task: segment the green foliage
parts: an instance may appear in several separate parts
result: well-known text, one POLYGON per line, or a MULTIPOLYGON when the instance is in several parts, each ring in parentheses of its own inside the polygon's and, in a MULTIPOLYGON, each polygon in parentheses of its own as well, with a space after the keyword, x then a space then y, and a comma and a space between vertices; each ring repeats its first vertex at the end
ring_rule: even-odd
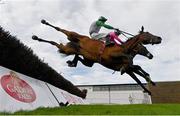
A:
POLYGON ((61 107, 63 108, 58 107, 52 108, 39 108, 35 110, 31 111, 20 111, 13 113, 16 115, 34 115, 32 114, 41 115, 121 115, 119 114, 124 115, 180 115, 180 104, 154 104, 150 105, 142 104, 137 104, 133 105, 73 105, 66 107, 61 107))

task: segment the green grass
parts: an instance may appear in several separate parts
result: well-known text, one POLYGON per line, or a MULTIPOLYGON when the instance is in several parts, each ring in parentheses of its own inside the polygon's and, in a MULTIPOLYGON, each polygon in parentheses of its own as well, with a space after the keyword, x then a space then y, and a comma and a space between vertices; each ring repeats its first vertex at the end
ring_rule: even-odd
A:
MULTIPOLYGON (((138 104, 136 105, 72 105, 67 107, 43 108, 39 108, 35 110, 31 111, 20 111, 13 113, 16 115, 25 115, 29 114, 34 115, 32 114, 41 115, 180 115, 180 104, 154 104, 150 105, 138 104)), ((9 114, 7 113, 0 113, 1 114, 9 114)))

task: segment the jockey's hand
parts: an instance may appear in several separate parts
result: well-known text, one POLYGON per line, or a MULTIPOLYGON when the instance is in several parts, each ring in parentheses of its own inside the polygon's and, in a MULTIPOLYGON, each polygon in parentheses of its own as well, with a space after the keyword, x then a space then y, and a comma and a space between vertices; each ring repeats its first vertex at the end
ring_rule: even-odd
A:
POLYGON ((120 34, 118 35, 122 34, 122 31, 117 28, 114 28, 114 30, 115 30, 120 34))
POLYGON ((119 28, 114 28, 114 30, 119 31, 120 31, 119 28))

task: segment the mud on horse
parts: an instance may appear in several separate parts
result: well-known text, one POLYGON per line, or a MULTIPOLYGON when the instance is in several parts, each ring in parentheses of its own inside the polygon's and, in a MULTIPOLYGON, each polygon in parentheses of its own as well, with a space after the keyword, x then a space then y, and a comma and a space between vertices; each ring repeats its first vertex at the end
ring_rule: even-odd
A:
POLYGON ((88 60, 89 66, 94 64, 92 63, 99 63, 106 67, 116 71, 120 71, 123 66, 126 70, 124 71, 131 76, 143 89, 149 93, 150 93, 143 85, 134 74, 134 72, 137 73, 133 70, 139 70, 142 74, 141 76, 145 74, 147 78, 147 73, 140 71, 142 67, 133 65, 133 63, 132 58, 130 58, 128 53, 139 45, 139 43, 144 44, 158 44, 161 42, 161 38, 157 36, 155 36, 147 32, 143 32, 143 27, 140 33, 141 34, 139 34, 128 41, 122 46, 124 47, 114 46, 110 46, 105 48, 103 53, 101 56, 101 62, 99 62, 99 54, 98 50, 102 47, 102 43, 96 40, 91 39, 87 36, 81 35, 75 32, 65 30, 50 24, 44 20, 42 20, 42 23, 46 25, 50 26, 59 31, 65 34, 70 42, 65 45, 56 43, 56 42, 44 40, 37 37, 38 36, 33 36, 33 39, 36 40, 49 43, 56 46, 59 50, 60 53, 63 53, 67 55, 82 55, 87 62, 88 60))

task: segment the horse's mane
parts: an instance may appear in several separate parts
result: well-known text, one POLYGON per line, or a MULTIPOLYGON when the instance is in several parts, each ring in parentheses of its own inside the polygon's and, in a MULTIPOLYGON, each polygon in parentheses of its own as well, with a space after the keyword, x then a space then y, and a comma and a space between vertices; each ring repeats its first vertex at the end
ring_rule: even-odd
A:
POLYGON ((47 64, 45 63, 37 57, 30 48, 26 46, 18 40, 15 36, 11 36, 9 32, 5 31, 0 25, 0 66, 2 66, 21 73, 29 76, 49 83, 71 93, 75 93, 73 92, 72 91, 72 84, 70 87, 70 83, 69 81, 65 79, 60 75, 53 69, 47 64), (61 81, 62 82, 57 82, 56 79, 60 79, 61 81))
POLYGON ((131 37, 125 42, 128 42, 133 39, 137 37, 137 36, 140 34, 136 35, 132 37, 131 37))

